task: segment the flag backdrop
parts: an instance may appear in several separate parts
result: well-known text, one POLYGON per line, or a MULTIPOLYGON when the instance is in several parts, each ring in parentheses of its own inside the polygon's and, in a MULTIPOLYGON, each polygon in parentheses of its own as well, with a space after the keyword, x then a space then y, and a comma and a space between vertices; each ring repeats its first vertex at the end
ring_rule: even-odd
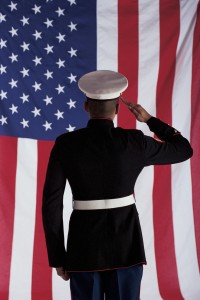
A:
MULTIPOLYGON (((75 130, 86 125, 88 116, 82 109, 84 98, 77 86, 77 81, 84 73, 98 69, 108 69, 122 72, 129 80, 128 90, 122 95, 129 100, 140 103, 153 115, 174 126, 186 137, 190 140, 194 150, 193 159, 177 165, 149 167, 144 169, 136 184, 136 199, 142 227, 148 264, 144 268, 144 273, 141 290, 141 300, 200 300, 200 203, 199 199, 200 191, 199 177, 200 139, 200 9, 198 0, 71 0, 37 0, 33 1, 17 0, 1 0, 0 11, 0 207, 0 300, 59 300, 70 299, 69 284, 61 280, 48 265, 41 218, 41 199, 44 180, 49 154, 56 136, 64 132, 75 130)), ((151 135, 145 124, 137 122, 122 104, 115 124, 127 128, 137 128, 143 130, 145 134, 151 135)), ((64 200, 65 229, 67 233, 69 215, 71 211, 71 192, 67 184, 64 200)))

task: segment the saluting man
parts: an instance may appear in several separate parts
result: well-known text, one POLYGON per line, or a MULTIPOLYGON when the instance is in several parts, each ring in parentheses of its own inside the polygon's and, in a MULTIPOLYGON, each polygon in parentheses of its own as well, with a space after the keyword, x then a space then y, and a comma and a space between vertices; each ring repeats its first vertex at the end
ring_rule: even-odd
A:
POLYGON ((151 165, 160 165, 177 163, 189 159, 192 155, 192 149, 188 141, 175 129, 158 119, 150 115, 144 108, 123 99, 121 95, 128 85, 128 79, 121 74, 113 71, 95 71, 84 75, 78 82, 80 90, 86 95, 85 108, 90 117, 86 128, 64 134, 58 137, 52 150, 49 161, 44 188, 42 214, 50 267, 57 269, 57 274, 65 280, 70 279, 70 285, 72 300, 138 300, 143 270, 143 265, 146 261, 140 224, 134 197, 134 186, 137 178, 144 167, 151 165), (139 122, 145 122, 151 131, 155 133, 162 142, 145 135, 139 130, 114 127, 113 120, 118 111, 120 97, 139 122), (70 218, 67 247, 64 243, 63 216, 63 196, 67 179, 71 188, 73 199, 73 210, 70 218))

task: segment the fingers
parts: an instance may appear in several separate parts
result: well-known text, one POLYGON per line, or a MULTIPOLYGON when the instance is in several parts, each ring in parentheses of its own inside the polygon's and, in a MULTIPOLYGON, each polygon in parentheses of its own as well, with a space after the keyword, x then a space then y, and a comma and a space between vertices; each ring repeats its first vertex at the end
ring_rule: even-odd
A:
POLYGON ((136 115, 138 115, 139 114, 141 109, 141 105, 130 102, 125 99, 121 96, 120 95, 120 99, 121 99, 123 103, 127 105, 130 111, 131 111, 136 115))
POLYGON ((134 102, 130 102, 125 99, 121 96, 120 95, 120 99, 121 99, 123 103, 127 105, 129 109, 134 109, 139 110, 137 109, 141 108, 141 105, 133 103, 134 102))
POLYGON ((119 97, 122 101, 122 102, 126 104, 127 105, 128 105, 128 101, 126 100, 121 96, 119 97))
POLYGON ((121 96, 120 97, 120 98, 124 104, 125 104, 130 108, 132 108, 136 106, 138 104, 135 104, 131 102, 128 101, 121 96))
POLYGON ((65 268, 60 267, 58 268, 56 268, 57 275, 61 277, 63 280, 68 281, 70 278, 69 274, 63 269, 65 268))
POLYGON ((69 274, 66 272, 60 277, 64 280, 67 281, 71 278, 70 277, 69 274))
POLYGON ((124 104, 126 104, 128 108, 135 116, 138 121, 142 122, 146 122, 150 119, 151 115, 139 104, 136 104, 128 101, 121 96, 120 97, 120 98, 124 104))

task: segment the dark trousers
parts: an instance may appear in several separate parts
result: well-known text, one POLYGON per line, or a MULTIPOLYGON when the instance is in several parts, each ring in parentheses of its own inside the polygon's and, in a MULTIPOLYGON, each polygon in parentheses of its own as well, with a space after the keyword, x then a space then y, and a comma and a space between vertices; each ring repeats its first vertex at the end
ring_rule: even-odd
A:
POLYGON ((139 300, 140 287, 143 271, 143 265, 137 265, 132 267, 114 270, 105 271, 97 272, 72 272, 70 278, 70 285, 72 300, 135 300, 139 300))

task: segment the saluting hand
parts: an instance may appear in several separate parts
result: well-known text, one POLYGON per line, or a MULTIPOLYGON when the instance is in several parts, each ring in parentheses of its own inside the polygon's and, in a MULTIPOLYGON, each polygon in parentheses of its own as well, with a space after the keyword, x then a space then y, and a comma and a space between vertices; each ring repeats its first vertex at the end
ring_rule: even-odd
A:
POLYGON ((145 122, 146 123, 151 117, 151 116, 141 105, 137 104, 135 104, 126 100, 122 97, 119 98, 123 101, 122 102, 126 104, 129 109, 135 116, 137 120, 141 122, 145 122))
POLYGON ((56 268, 57 275, 61 277, 63 280, 68 281, 70 278, 69 274, 67 273, 63 267, 60 267, 56 268))

